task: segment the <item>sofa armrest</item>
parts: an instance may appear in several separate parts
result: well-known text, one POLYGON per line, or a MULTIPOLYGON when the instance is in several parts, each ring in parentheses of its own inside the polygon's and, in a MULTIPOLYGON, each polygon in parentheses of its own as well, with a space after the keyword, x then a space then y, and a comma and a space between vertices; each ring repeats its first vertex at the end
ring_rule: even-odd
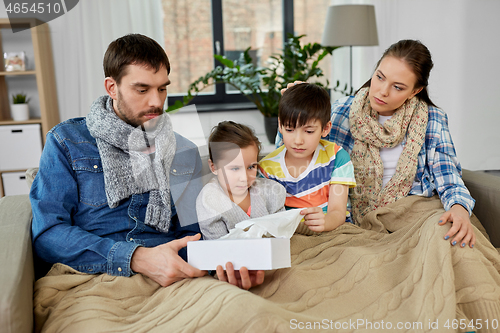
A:
POLYGON ((488 234, 492 243, 496 248, 500 248, 500 177, 479 171, 472 171, 463 169, 463 179, 472 196, 476 201, 473 212, 476 215, 488 234))
POLYGON ((2 272, 0 276, 0 323, 1 331, 10 333, 19 332, 33 332, 33 294, 34 272, 31 238, 31 207, 28 195, 19 195, 17 196, 7 196, 0 199, 0 242, 1 246, 0 257, 0 265, 2 272))

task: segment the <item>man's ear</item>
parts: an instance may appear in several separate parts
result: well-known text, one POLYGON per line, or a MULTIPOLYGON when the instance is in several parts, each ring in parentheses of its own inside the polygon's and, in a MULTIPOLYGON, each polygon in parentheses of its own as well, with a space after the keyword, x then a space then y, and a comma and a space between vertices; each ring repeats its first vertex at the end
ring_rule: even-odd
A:
POLYGON ((278 117, 278 129, 279 133, 283 134, 282 131, 282 127, 281 129, 282 125, 281 127, 280 119, 278 117))
POLYGON ((107 93, 113 100, 117 100, 117 92, 118 86, 116 82, 113 78, 110 77, 106 77, 104 81, 104 86, 107 93))
POLYGON ((324 127, 322 131, 322 135, 320 136, 325 137, 330 133, 332 126, 332 125, 331 121, 328 121, 328 122, 324 127))
POLYGON ((215 165, 210 158, 208 161, 208 165, 211 171, 214 175, 217 175, 217 173, 215 165))

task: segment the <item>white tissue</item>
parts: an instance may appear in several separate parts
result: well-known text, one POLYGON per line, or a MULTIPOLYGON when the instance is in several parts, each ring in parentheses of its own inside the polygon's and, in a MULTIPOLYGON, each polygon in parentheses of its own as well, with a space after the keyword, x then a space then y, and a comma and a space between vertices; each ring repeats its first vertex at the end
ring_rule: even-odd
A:
POLYGON ((220 239, 231 239, 254 238, 272 237, 279 238, 291 238, 303 217, 300 213, 301 209, 293 209, 272 214, 257 218, 242 221, 236 224, 234 229, 231 229, 227 235, 221 237, 220 239))

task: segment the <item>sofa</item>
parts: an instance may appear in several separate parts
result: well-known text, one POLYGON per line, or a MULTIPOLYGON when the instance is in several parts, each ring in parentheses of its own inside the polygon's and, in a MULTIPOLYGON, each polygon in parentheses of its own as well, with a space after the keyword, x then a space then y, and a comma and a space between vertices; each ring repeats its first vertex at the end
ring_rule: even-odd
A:
MULTIPOLYGON (((32 332, 34 324, 33 319, 33 286, 35 279, 35 265, 31 242, 31 209, 28 195, 19 195, 17 196, 7 196, 0 199, 0 242, 2 250, 0 254, 0 265, 2 272, 0 276, 0 325, 2 332, 11 333, 32 332)), ((476 200, 474 212, 481 222, 492 243, 496 248, 500 248, 500 223, 497 223, 500 212, 500 177, 495 176, 484 172, 463 170, 463 178, 472 195, 476 200)), ((34 176, 33 170, 28 170, 27 175, 28 183, 34 176)))

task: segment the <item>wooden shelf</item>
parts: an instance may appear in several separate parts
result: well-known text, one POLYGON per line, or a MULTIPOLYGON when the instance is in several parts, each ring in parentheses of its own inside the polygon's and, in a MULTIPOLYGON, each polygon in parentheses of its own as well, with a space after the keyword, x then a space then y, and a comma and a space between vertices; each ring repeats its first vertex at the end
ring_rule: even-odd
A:
MULTIPOLYGON (((0 29, 9 29, 13 27, 24 27, 29 28, 33 50, 33 59, 30 59, 30 63, 34 63, 35 70, 7 72, 3 71, 4 67, 3 61, 0 61, 2 71, 0 71, 0 126, 30 124, 40 124, 42 145, 45 143, 45 134, 60 121, 57 97, 54 67, 52 54, 51 37, 48 24, 34 18, 26 18, 14 19, 0 18, 0 29), (40 118, 23 121, 15 121, 11 119, 10 111, 9 86, 14 80, 15 77, 24 77, 28 80, 34 80, 36 83, 40 112, 40 118)), ((2 42, 2 30, 0 30, 0 55, 3 55, 2 45, 5 46, 2 42)), ((3 187, 2 180, 0 176, 0 197, 5 193, 3 187)), ((4 172, 23 171, 25 170, 0 170, 0 175, 4 172)), ((0 145, 9 145, 9 142, 0 142, 0 145)), ((22 149, 18 154, 23 154, 22 149)))
POLYGON ((36 118, 34 119, 30 119, 23 121, 15 121, 11 119, 5 120, 0 120, 0 125, 13 125, 32 124, 41 124, 42 120, 40 118, 36 118))
POLYGON ((0 21, 0 28, 11 29, 13 25, 14 26, 19 27, 29 27, 31 28, 43 23, 43 22, 35 18, 15 18, 11 19, 5 18, 1 18, 0 21))
POLYGON ((25 172, 29 169, 18 169, 14 170, 4 170, 0 171, 0 175, 4 173, 10 173, 25 172))
POLYGON ((21 76, 32 75, 36 75, 36 71, 32 70, 30 71, 8 71, 10 72, 2 71, 0 72, 0 76, 21 76))

